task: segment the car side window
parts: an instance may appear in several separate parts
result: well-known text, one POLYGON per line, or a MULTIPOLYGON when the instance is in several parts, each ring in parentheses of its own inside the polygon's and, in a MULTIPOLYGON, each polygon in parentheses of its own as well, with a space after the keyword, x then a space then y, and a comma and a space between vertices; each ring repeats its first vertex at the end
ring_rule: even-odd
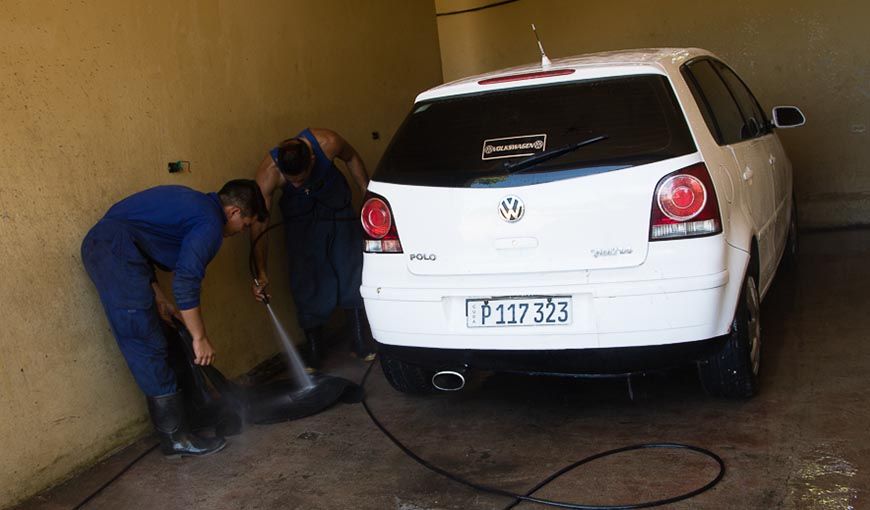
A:
POLYGON ((708 59, 703 59, 691 62, 683 67, 683 72, 690 89, 711 132, 719 145, 733 144, 742 141, 745 122, 740 110, 733 95, 708 59))
POLYGON ((732 91, 740 109, 746 120, 742 133, 743 140, 760 136, 769 132, 769 123, 758 102, 754 96, 742 80, 728 67, 724 64, 718 61, 713 61, 714 66, 720 74, 728 87, 732 91))

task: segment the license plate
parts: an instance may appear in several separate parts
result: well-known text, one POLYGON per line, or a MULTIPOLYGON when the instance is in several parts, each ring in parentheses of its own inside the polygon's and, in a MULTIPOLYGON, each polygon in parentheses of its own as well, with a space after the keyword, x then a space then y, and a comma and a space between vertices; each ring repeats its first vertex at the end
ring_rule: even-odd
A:
POLYGON ((466 305, 467 327, 495 327, 518 326, 561 325, 572 324, 572 298, 568 296, 533 296, 531 297, 472 299, 466 299, 466 305))

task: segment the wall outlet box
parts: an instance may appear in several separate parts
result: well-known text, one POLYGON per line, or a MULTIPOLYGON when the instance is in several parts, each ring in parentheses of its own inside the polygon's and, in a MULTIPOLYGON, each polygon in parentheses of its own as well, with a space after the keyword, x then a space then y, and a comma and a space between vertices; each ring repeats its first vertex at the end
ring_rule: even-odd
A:
POLYGON ((168 169, 169 173, 176 173, 181 172, 186 170, 189 171, 190 165, 189 161, 172 161, 168 163, 168 169))

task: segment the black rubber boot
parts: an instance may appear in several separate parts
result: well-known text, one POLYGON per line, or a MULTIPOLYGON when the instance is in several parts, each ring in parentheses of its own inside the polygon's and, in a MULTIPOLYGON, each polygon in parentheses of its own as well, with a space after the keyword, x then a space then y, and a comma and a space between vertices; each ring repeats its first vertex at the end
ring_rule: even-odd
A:
POLYGON ((349 309, 347 310, 351 331, 351 347, 353 354, 362 359, 369 361, 373 359, 375 352, 374 342, 369 324, 364 309, 349 309))
POLYGON ((306 366, 316 369, 320 368, 322 363, 322 351, 323 347, 322 342, 322 329, 319 327, 304 329, 307 342, 303 350, 303 356, 306 366))
POLYGON ((222 437, 207 438, 199 436, 189 431, 189 427, 185 415, 181 391, 170 394, 147 398, 149 411, 154 425, 160 438, 162 453, 168 457, 191 456, 202 456, 217 452, 224 448, 227 441, 222 437))

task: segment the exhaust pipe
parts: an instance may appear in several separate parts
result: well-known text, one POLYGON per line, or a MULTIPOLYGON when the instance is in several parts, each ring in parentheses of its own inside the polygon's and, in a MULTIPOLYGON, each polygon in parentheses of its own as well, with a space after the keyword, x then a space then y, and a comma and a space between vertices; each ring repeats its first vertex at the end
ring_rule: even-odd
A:
POLYGON ((462 373, 455 371, 441 371, 434 374, 432 378, 432 385, 438 390, 447 392, 448 391, 459 391, 465 386, 466 380, 462 373))

